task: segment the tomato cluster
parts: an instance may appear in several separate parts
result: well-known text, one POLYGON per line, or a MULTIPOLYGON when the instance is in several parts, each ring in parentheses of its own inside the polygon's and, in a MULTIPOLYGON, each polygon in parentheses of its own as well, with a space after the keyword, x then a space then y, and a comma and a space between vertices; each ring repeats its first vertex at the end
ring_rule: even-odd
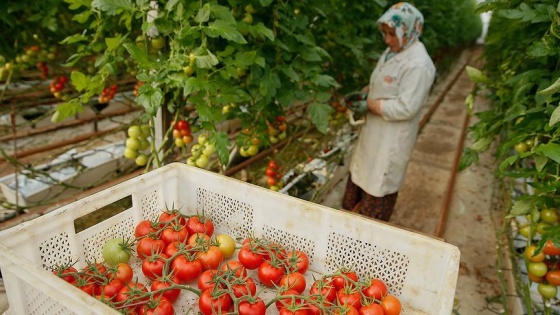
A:
POLYGON ((167 210, 160 213, 156 220, 142 220, 135 226, 133 246, 122 238, 110 239, 103 248, 103 263, 90 263, 80 271, 71 266, 62 266, 53 271, 56 275, 110 306, 127 314, 174 314, 176 302, 186 290, 199 296, 197 302, 200 313, 204 315, 234 313, 240 315, 265 315, 268 307, 274 307, 283 315, 296 314, 300 315, 335 314, 373 314, 390 315, 399 314, 401 307, 400 301, 388 292, 388 288, 382 280, 373 278, 361 281, 352 269, 342 268, 333 273, 317 278, 308 286, 305 276, 310 266, 310 259, 305 252, 256 237, 245 238, 237 249, 235 239, 225 234, 215 234, 213 221, 202 215, 187 216, 176 210, 167 210), (145 281, 139 281, 128 262, 132 254, 138 261, 145 281), (265 301, 256 285, 267 287, 277 293, 269 300, 265 301))
POLYGON ((282 174, 279 166, 274 160, 270 160, 268 164, 267 168, 265 171, 265 173, 267 177, 267 184, 271 190, 276 191, 277 191, 282 188, 284 184, 282 180, 282 174))
POLYGON ((137 81, 134 87, 133 91, 133 95, 136 97, 137 97, 139 92, 139 88, 145 83, 141 81, 137 81))
POLYGON ((117 84, 114 84, 109 87, 104 88, 101 94, 98 99, 98 102, 101 104, 105 104, 109 103, 110 100, 113 99, 116 93, 118 86, 117 84))
POLYGON ((274 144, 281 140, 285 139, 287 135, 287 128, 286 117, 282 115, 277 115, 273 122, 267 122, 267 126, 268 126, 267 132, 269 135, 269 140, 271 144, 274 144))
POLYGON ((41 71, 41 75, 42 79, 47 79, 49 74, 49 69, 46 62, 44 61, 40 61, 36 63, 36 68, 41 71))
POLYGON ((62 75, 61 76, 57 76, 53 78, 53 79, 49 85, 51 93, 58 99, 62 99, 62 92, 64 89, 68 80, 67 76, 62 75))
POLYGON ((128 128, 127 133, 128 137, 125 142, 126 147, 124 151, 124 156, 128 159, 134 160, 138 166, 145 166, 147 163, 149 158, 147 154, 140 152, 146 150, 150 147, 150 143, 147 138, 150 137, 151 131, 150 127, 147 125, 133 125, 128 128))
POLYGON ((197 138, 197 144, 194 144, 191 148, 191 156, 187 158, 186 164, 193 166, 196 166, 200 168, 207 168, 210 162, 210 158, 215 152, 215 144, 210 142, 206 134, 200 134, 197 138))
POLYGON ((177 147, 182 147, 186 145, 186 144, 190 144, 193 140, 193 138, 189 122, 185 120, 181 119, 176 122, 177 123, 172 123, 173 127, 173 132, 174 142, 177 147))

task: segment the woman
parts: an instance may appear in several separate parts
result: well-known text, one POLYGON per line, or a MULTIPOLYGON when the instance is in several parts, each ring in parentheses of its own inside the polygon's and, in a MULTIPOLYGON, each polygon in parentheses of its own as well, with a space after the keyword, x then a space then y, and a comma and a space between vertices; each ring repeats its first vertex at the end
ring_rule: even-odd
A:
POLYGON ((408 3, 402 2, 392 6, 377 22, 378 26, 384 37, 387 48, 382 55, 371 75, 369 85, 362 90, 368 93, 366 121, 362 126, 350 166, 350 173, 342 205, 344 209, 351 210, 381 220, 388 221, 393 211, 398 192, 404 181, 407 165, 418 134, 420 115, 420 111, 425 103, 435 77, 435 67, 422 42, 419 41, 423 25, 423 16, 415 7, 408 3))

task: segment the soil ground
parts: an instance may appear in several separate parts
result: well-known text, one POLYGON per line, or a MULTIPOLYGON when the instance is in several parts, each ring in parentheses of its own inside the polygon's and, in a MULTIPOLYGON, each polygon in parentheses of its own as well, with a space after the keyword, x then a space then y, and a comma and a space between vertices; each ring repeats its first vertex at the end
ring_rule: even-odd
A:
MULTIPOLYGON (((396 209, 389 224, 439 238, 458 247, 461 252, 460 269, 456 289, 454 314, 466 315, 473 314, 494 314, 498 313, 521 314, 518 301, 515 297, 504 304, 499 298, 502 293, 502 285, 498 276, 498 261, 502 259, 497 250, 501 237, 497 232, 502 222, 503 214, 500 206, 499 185, 493 174, 495 167, 493 159, 490 153, 483 154, 479 163, 455 175, 457 148, 462 142, 467 115, 464 103, 465 98, 474 87, 462 67, 467 63, 476 64, 481 50, 472 50, 458 56, 457 63, 451 72, 434 87, 428 103, 440 103, 437 110, 422 130, 410 162, 405 185, 399 193, 396 209), (442 209, 449 209, 444 225, 440 223, 442 209), (448 195, 448 187, 452 187, 452 191, 448 195), (442 95, 446 95, 441 99, 437 98, 442 95)), ((346 175, 334 187, 321 203, 334 208, 339 208, 345 184, 346 175)), ((7 308, 6 295, 0 292, 0 314, 7 308)), ((488 107, 487 101, 479 98, 476 103, 488 107)))

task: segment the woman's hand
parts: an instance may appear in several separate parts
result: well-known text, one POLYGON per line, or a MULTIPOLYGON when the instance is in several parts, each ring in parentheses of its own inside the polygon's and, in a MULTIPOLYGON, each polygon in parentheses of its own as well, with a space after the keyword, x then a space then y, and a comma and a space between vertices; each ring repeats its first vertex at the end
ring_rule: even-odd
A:
POLYGON ((368 99, 367 102, 368 110, 375 115, 382 116, 382 100, 378 99, 368 99))
POLYGON ((365 86, 361 91, 367 93, 369 93, 369 86, 365 86))

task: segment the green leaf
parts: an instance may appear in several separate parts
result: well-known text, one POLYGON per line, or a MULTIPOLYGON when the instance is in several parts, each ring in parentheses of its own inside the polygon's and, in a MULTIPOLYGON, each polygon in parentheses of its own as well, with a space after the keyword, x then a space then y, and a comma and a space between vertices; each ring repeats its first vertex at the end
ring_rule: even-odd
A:
POLYGON ((145 108, 150 115, 155 116, 163 101, 163 93, 160 88, 155 88, 148 84, 143 84, 139 89, 139 93, 136 99, 137 104, 145 108))
POLYGON ((339 87, 339 85, 334 78, 328 75, 315 75, 311 80, 315 85, 327 87, 330 86, 335 87, 339 87))
POLYGON ((51 119, 51 121, 55 122, 59 122, 63 121, 69 117, 73 117, 74 116, 83 110, 83 105, 76 99, 72 99, 67 102, 57 105, 55 113, 51 119))
POLYGON ((195 50, 196 60, 195 62, 197 67, 202 68, 210 68, 218 64, 220 62, 219 61, 215 55, 211 52, 205 49, 202 48, 195 50))
POLYGON ((506 218, 510 218, 518 216, 527 214, 536 209, 535 198, 532 196, 528 196, 527 198, 521 199, 516 200, 513 205, 512 208, 506 218))
POLYGON ((543 170, 549 159, 547 157, 540 155, 536 155, 533 157, 535 162, 535 166, 538 172, 540 172, 543 170))
POLYGON ((560 121, 560 103, 559 106, 556 107, 551 115, 549 122, 549 126, 553 126, 560 121))
POLYGON ((471 149, 472 149, 478 152, 483 152, 487 150, 493 141, 493 138, 491 137, 487 137, 479 139, 472 145, 471 144, 471 149))
POLYGON ((76 70, 71 72, 71 79, 72 83, 77 91, 80 92, 84 91, 88 86, 90 82, 90 81, 86 75, 79 71, 76 70))
POLYGON ((204 89, 204 82, 195 77, 189 77, 186 81, 184 85, 183 92, 183 97, 187 97, 195 92, 200 91, 204 89))
POLYGON ((315 98, 317 102, 320 102, 325 103, 332 98, 330 93, 323 92, 319 92, 321 93, 317 93, 316 98, 315 98))
POLYGON ((317 52, 317 51, 309 49, 307 49, 301 52, 301 56, 305 61, 314 62, 320 61, 322 60, 320 55, 317 52))
POLYGON ((251 30, 252 35, 255 36, 259 35, 258 36, 267 38, 271 41, 274 41, 275 36, 272 30, 263 24, 259 22, 258 24, 254 26, 251 30))
POLYGON ((508 167, 512 165, 518 160, 520 156, 518 155, 513 155, 506 158, 501 164, 500 162, 499 168, 500 172, 504 172, 508 167))
POLYGON ((132 43, 127 43, 123 45, 128 52, 141 68, 148 69, 152 69, 153 67, 153 63, 149 60, 149 56, 147 54, 144 50, 139 48, 136 44, 132 43))
POLYGON ((282 67, 282 72, 287 76, 293 81, 295 82, 299 82, 300 81, 300 77, 299 76, 295 71, 291 65, 290 66, 284 67, 282 67))
POLYGON ((230 9, 227 7, 219 5, 213 5, 211 9, 212 12, 214 16, 218 19, 223 20, 228 23, 234 25, 236 24, 236 21, 230 9))
POLYGON ((488 83, 489 81, 488 77, 481 72, 480 70, 470 66, 466 66, 466 70, 469 77, 474 83, 488 83))
POLYGON ((465 148, 461 157, 461 159, 458 167, 458 171, 461 171, 466 169, 466 168, 474 163, 476 163, 479 161, 479 157, 478 152, 475 151, 469 148, 465 148))
POLYGON ((93 0, 91 3, 91 7, 105 12, 109 15, 116 15, 118 10, 133 11, 134 7, 131 0, 93 0))
POLYGON ((320 132, 325 133, 328 127, 328 123, 329 113, 333 110, 332 107, 324 103, 312 102, 308 107, 307 112, 310 117, 313 123, 317 128, 320 132))
POLYGON ((78 42, 82 42, 89 41, 89 40, 86 36, 79 34, 75 34, 77 35, 72 35, 65 38, 61 43, 64 44, 73 44, 78 42))
POLYGON ((556 143, 548 143, 544 144, 540 144, 535 150, 536 153, 539 153, 551 159, 557 163, 560 163, 560 144, 556 143))
POLYGON ((122 39, 122 37, 118 36, 120 37, 116 37, 112 38, 108 37, 105 38, 105 42, 107 46, 107 50, 110 51, 117 49, 122 39))
POLYGON ((220 161, 223 165, 227 165, 229 162, 229 146, 230 142, 229 141, 228 134, 225 132, 217 132, 215 136, 216 144, 215 143, 216 151, 217 155, 220 161))
POLYGON ((237 28, 230 24, 222 20, 217 20, 208 24, 208 26, 204 28, 204 32, 209 36, 214 38, 219 36, 225 39, 233 41, 240 44, 245 44, 247 42, 241 33, 237 29, 237 28))
POLYGON ((260 0, 260 4, 264 7, 268 6, 274 1, 272 0, 260 0))
POLYGON ((542 94, 549 95, 553 94, 559 91, 560 91, 560 76, 555 82, 548 87, 538 92, 538 93, 542 94))
POLYGON ((209 20, 211 11, 211 8, 209 3, 207 3, 201 7, 198 12, 195 18, 195 21, 199 23, 207 22, 209 20))

